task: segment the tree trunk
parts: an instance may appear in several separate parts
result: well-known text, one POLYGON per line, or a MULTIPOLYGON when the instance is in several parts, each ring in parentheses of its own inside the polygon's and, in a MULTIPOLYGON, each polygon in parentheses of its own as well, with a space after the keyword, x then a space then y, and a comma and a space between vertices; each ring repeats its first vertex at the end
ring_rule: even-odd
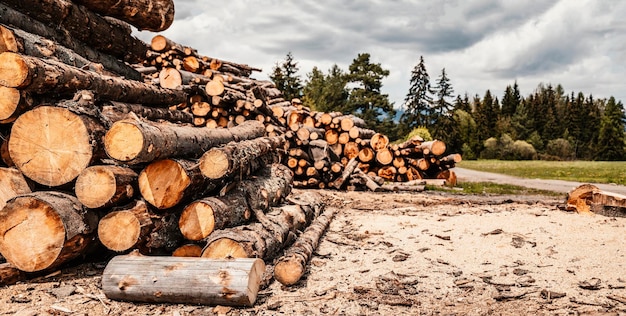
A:
POLYGON ((39 271, 57 266, 81 255, 94 240, 94 234, 98 219, 96 214, 84 209, 77 199, 64 193, 39 191, 34 193, 21 195, 9 200, 5 208, 0 211, 0 251, 10 263, 14 265, 22 271, 31 272, 39 271))
POLYGON ((136 120, 123 120, 113 124, 105 136, 104 143, 107 154, 112 158, 127 164, 135 164, 170 157, 199 157, 210 148, 233 141, 241 141, 261 137, 265 133, 263 124, 257 121, 247 121, 240 125, 229 129, 214 129, 180 126, 169 124, 162 124, 136 120))
POLYGON ((212 233, 207 241, 207 245, 203 250, 202 257, 217 259, 222 258, 250 258, 255 257, 263 259, 269 259, 273 257, 286 245, 295 239, 295 234, 306 227, 315 218, 322 212, 325 206, 321 200, 321 195, 311 192, 304 192, 297 196, 296 204, 286 205, 278 208, 274 208, 267 215, 267 219, 273 224, 265 226, 258 222, 247 225, 216 231, 212 233))
POLYGON ((265 268, 265 263, 261 259, 208 260, 200 258, 139 256, 129 255, 114 257, 105 268, 102 278, 102 290, 108 298, 118 300, 157 303, 250 306, 254 305, 265 268))
POLYGON ((85 169, 81 172, 76 181, 75 188, 75 194, 79 201, 85 206, 89 208, 104 208, 122 204, 130 201, 133 197, 137 189, 137 173, 131 169, 119 166, 109 165, 100 165, 98 166, 92 166, 85 169))
POLYGON ((9 152, 12 160, 20 171, 29 178, 41 184, 48 186, 58 186, 68 183, 74 179, 97 158, 102 157, 103 151, 99 148, 104 129, 97 121, 86 115, 77 115, 68 109, 60 107, 42 106, 25 113, 18 118, 13 125, 9 145, 9 152))
POLYGON ((285 144, 284 137, 262 137, 254 139, 228 144, 222 147, 215 147, 206 152, 199 160, 200 169, 205 177, 212 179, 218 179, 227 178, 235 176, 245 177, 255 171, 254 166, 260 166, 260 164, 254 162, 271 153, 275 154, 278 149, 284 148, 285 144))
POLYGON ((15 197, 22 194, 30 193, 31 189, 23 176, 21 172, 16 169, 12 168, 0 168, 0 211, 6 204, 6 202, 15 197))
POLYGON ((335 215, 336 208, 328 208, 307 227, 303 233, 297 239, 292 246, 288 248, 283 256, 279 258, 274 268, 274 278, 284 285, 289 286, 298 282, 304 274, 306 269, 307 264, 313 255, 313 253, 317 247, 322 236, 335 215))
POLYGON ((97 60, 90 60, 76 52, 70 49, 60 45, 50 39, 15 28, 11 28, 0 25, 0 33, 2 34, 0 46, 0 52, 13 52, 40 58, 54 58, 61 62, 78 68, 85 69, 95 72, 109 75, 113 72, 119 75, 126 77, 127 79, 141 81, 142 77, 140 73, 124 63, 108 58, 101 58, 97 60))
POLYGON ((75 2, 83 5, 89 9, 101 15, 114 17, 126 22, 136 27, 140 30, 146 30, 156 32, 164 31, 171 25, 174 19, 175 6, 173 0, 143 0, 139 1, 135 0, 100 0, 96 1, 92 0, 72 0, 75 2))
POLYGON ((63 29, 76 39, 96 49, 130 63, 139 63, 145 58, 148 47, 146 43, 132 36, 130 27, 123 23, 104 18, 92 12, 81 6, 66 0, 4 0, 4 4, 52 27, 63 29))
POLYGON ((211 180, 203 177, 196 162, 182 159, 165 159, 154 161, 141 171, 138 180, 139 189, 144 199, 150 204, 161 210, 171 208, 186 200, 205 194, 214 190, 221 186, 222 182, 218 180, 211 180))
POLYGON ((12 87, 37 93, 43 93, 72 94, 79 90, 92 90, 98 99, 134 103, 138 103, 162 106, 168 106, 184 102, 188 99, 186 93, 181 90, 164 89, 153 85, 137 81, 128 80, 118 77, 112 77, 85 70, 52 60, 45 60, 30 56, 21 55, 9 52, 0 54, 0 84, 8 87, 12 87))
POLYGON ((174 123, 192 123, 194 118, 193 114, 184 111, 150 107, 137 104, 133 104, 111 101, 100 105, 102 116, 106 117, 111 123, 133 117, 129 115, 131 112, 148 120, 155 121, 163 120, 174 123))

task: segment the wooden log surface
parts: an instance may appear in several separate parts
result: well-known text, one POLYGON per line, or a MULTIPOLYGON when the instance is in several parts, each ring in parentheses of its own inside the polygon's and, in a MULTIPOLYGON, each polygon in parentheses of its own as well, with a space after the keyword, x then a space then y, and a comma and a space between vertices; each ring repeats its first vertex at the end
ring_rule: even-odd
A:
POLYGON ((131 113, 142 118, 153 121, 166 121, 174 123, 193 123, 194 115, 185 111, 151 107, 138 104, 125 103, 113 101, 99 103, 101 111, 101 115, 107 119, 109 124, 125 119, 132 118, 131 113))
POLYGON ((170 124, 156 123, 138 120, 124 120, 114 123, 105 136, 104 143, 107 154, 112 158, 128 164, 134 164, 172 157, 199 157, 213 147, 233 141, 240 141, 262 137, 265 131, 263 124, 257 121, 247 121, 236 127, 225 129, 213 129, 181 126, 170 124))
POLYGON ((213 260, 202 258, 142 256, 128 255, 114 257, 107 265, 103 273, 102 282, 102 288, 104 293, 108 298, 116 300, 156 303, 219 305, 242 306, 248 307, 254 305, 265 268, 264 262, 259 259, 213 260))
POLYGON ((0 212, 0 251, 7 260, 22 271, 33 272, 53 268, 83 254, 94 241, 98 218, 95 213, 85 210, 76 198, 67 194, 56 192, 39 191, 32 193, 20 195, 8 201, 6 206, 0 212))
POLYGON ((171 25, 174 19, 175 6, 173 0, 85 0, 74 0, 72 1, 83 5, 89 9, 101 15, 117 18, 134 26, 141 30, 146 30, 156 32, 164 31, 171 25))
POLYGON ((187 98, 187 94, 181 90, 164 89, 157 86, 131 80, 126 80, 120 77, 111 77, 75 67, 53 60, 45 59, 8 52, 3 52, 0 56, 0 84, 7 86, 39 93, 73 94, 79 90, 92 90, 99 100, 108 100, 124 102, 148 104, 158 106, 168 106, 185 102, 187 98))
POLYGON ((137 181, 138 175, 134 170, 120 166, 110 165, 98 165, 88 167, 81 172, 76 180, 74 188, 76 196, 83 205, 89 208, 101 208, 124 204, 130 201, 134 196, 137 189, 137 181))
POLYGON ((0 168, 0 209, 4 208, 7 201, 19 195, 29 193, 31 192, 31 188, 24 177, 20 171, 14 168, 0 168))
POLYGON ((62 29, 78 40, 91 46, 96 49, 131 63, 141 62, 145 57, 148 48, 147 44, 131 35, 131 28, 126 24, 106 19, 80 5, 75 4, 67 0, 4 0, 4 4, 49 26, 62 29))

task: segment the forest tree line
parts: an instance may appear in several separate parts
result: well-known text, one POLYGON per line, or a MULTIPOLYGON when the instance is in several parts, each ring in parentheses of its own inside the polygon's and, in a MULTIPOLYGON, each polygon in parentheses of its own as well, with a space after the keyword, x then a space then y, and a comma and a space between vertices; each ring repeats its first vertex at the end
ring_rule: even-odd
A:
POLYGON ((335 64, 325 72, 314 66, 303 81, 298 74, 299 68, 292 54, 288 53, 284 61, 276 64, 270 78, 284 94, 286 99, 298 98, 313 110, 323 112, 339 112, 356 115, 364 119, 369 128, 386 135, 393 140, 402 140, 415 133, 444 141, 450 153, 461 153, 465 159, 495 159, 518 160, 542 159, 549 160, 626 160, 625 137, 626 118, 622 102, 613 98, 594 98, 592 94, 586 95, 582 92, 566 92, 561 85, 541 84, 528 96, 521 96, 517 82, 506 87, 500 99, 494 92, 488 90, 482 95, 455 94, 451 81, 444 68, 436 79, 431 81, 422 55, 412 70, 409 89, 401 108, 403 112, 396 120, 397 112, 387 95, 382 93, 382 80, 390 74, 380 63, 371 63, 369 53, 359 54, 345 71, 335 64))

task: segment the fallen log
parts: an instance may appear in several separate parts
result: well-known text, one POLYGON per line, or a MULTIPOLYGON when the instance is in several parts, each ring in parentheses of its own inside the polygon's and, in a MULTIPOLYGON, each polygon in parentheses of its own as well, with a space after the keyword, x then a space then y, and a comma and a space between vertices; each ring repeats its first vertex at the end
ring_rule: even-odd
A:
POLYGON ((570 211, 575 211, 582 214, 598 214, 606 216, 619 217, 626 217, 626 195, 616 193, 602 190, 591 184, 584 184, 575 188, 568 193, 566 201, 566 209, 570 211))
POLYGON ((96 49, 130 63, 141 62, 145 57, 148 48, 147 44, 131 35, 132 29, 126 24, 106 19, 92 12, 81 6, 66 0, 4 0, 4 4, 52 27, 63 29, 80 41, 89 45, 96 49))
POLYGON ((274 278, 282 284, 287 286, 295 284, 301 279, 305 272, 307 264, 313 255, 313 253, 317 247, 322 236, 335 215, 336 208, 328 208, 319 216, 305 230, 297 239, 292 246, 287 249, 284 255, 279 258, 274 268, 274 278))
POLYGON ((272 209, 266 216, 268 223, 264 224, 257 222, 248 225, 235 227, 227 229, 214 231, 207 240, 207 244, 203 250, 202 257, 215 259, 222 258, 256 258, 269 259, 273 257, 287 244, 293 241, 297 232, 303 229, 322 212, 325 206, 319 195, 312 192, 305 192, 296 196, 298 204, 292 204, 272 209))
POLYGON ((263 261, 259 259, 209 260, 202 258, 174 257, 160 257, 127 255, 114 257, 107 265, 102 275, 102 290, 108 298, 117 300, 158 303, 193 304, 214 305, 249 306, 254 305, 265 268, 263 261))
POLYGON ((174 19, 174 15, 175 9, 173 0, 121 0, 72 0, 101 15, 117 18, 134 26, 141 30, 146 30, 156 32, 164 31, 171 25, 174 19))
POLYGON ((89 208, 104 208, 123 204, 129 202, 134 196, 137 189, 137 181, 138 175, 134 170, 120 166, 108 165, 100 165, 98 166, 91 166, 83 170, 76 179, 75 188, 75 194, 79 201, 85 206, 89 208))
POLYGON ((29 185, 24 177, 20 171, 14 168, 0 168, 0 209, 4 208, 6 202, 15 197, 22 194, 30 193, 31 189, 29 185))
POLYGON ((225 129, 214 129, 180 126, 162 123, 156 123, 138 120, 123 120, 114 123, 104 137, 104 143, 107 154, 112 158, 127 164, 135 164, 164 158, 185 156, 192 157, 198 157, 214 146, 225 144, 232 141, 242 141, 262 137, 265 131, 263 124, 257 121, 247 121, 236 127, 225 129))
POLYGON ((132 80, 126 80, 122 78, 103 75, 90 71, 71 66, 54 60, 22 55, 10 52, 0 53, 0 84, 5 86, 38 93, 74 94, 77 90, 92 90, 99 100, 108 100, 132 103, 140 102, 146 104, 157 106, 168 106, 185 102, 188 94, 181 90, 164 89, 154 85, 132 80))
POLYGON ((68 183, 74 179, 97 158, 103 157, 103 152, 99 145, 104 129, 98 121, 86 115, 78 115, 66 108, 51 106, 42 106, 23 114, 14 122, 9 141, 9 151, 11 159, 19 170, 27 177, 38 183, 48 186, 58 186, 68 183))
POLYGON ((254 162, 271 153, 276 153, 277 150, 285 147, 285 141, 284 137, 278 136, 276 137, 264 137, 238 142, 230 143, 222 147, 213 148, 206 152, 199 160, 200 170, 205 177, 212 179, 220 179, 239 175, 242 178, 248 176, 254 171, 254 166, 260 164, 254 162))
POLYGON ((0 212, 0 252, 9 262, 22 271, 31 272, 39 271, 56 267, 83 254, 95 240, 94 234, 98 219, 95 213, 85 210, 76 198, 63 193, 39 191, 18 196, 8 201, 6 206, 0 212))

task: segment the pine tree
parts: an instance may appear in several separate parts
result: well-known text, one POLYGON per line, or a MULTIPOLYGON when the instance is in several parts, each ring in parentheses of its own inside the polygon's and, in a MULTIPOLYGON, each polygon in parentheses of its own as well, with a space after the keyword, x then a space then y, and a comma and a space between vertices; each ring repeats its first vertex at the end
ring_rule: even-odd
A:
POLYGON ((276 86, 283 94, 286 100, 290 100, 294 98, 302 98, 302 83, 300 78, 297 74, 299 69, 290 51, 286 56, 285 61, 281 64, 276 63, 275 67, 273 68, 273 72, 270 78, 276 86))
POLYGON ((430 78, 427 72, 424 61, 423 56, 420 56, 420 61, 413 69, 411 75, 409 91, 406 96, 404 102, 404 112, 400 118, 399 128, 401 134, 407 134, 412 130, 420 126, 429 126, 431 122, 429 120, 432 116, 432 110, 431 105, 433 92, 430 83, 430 78))
POLYGON ((349 82, 355 84, 355 87, 351 89, 347 105, 348 112, 364 119, 368 128, 373 129, 386 135, 391 139, 397 139, 397 133, 393 119, 395 115, 393 104, 389 102, 388 95, 381 93, 382 83, 382 79, 389 75, 389 70, 383 69, 380 63, 374 64, 370 62, 370 54, 366 53, 362 53, 357 56, 349 67, 349 73, 347 77, 349 82))
POLYGON ((453 105, 450 100, 453 96, 454 91, 450 82, 450 80, 447 76, 444 68, 437 81, 436 86, 434 89, 436 98, 433 102, 431 107, 433 111, 430 121, 433 125, 427 127, 433 131, 433 136, 438 139, 442 140, 445 142, 449 142, 454 138, 453 131, 453 105))
POLYGON ((518 85, 516 81, 513 86, 507 85, 504 96, 502 102, 501 115, 505 117, 511 117, 514 115, 517 108, 521 102, 521 98, 518 85))
POLYGON ((601 119, 595 160, 604 160, 613 161, 622 160, 626 157, 624 147, 624 143, 625 117, 623 104, 620 102, 616 102, 615 97, 610 97, 605 108, 601 119))

